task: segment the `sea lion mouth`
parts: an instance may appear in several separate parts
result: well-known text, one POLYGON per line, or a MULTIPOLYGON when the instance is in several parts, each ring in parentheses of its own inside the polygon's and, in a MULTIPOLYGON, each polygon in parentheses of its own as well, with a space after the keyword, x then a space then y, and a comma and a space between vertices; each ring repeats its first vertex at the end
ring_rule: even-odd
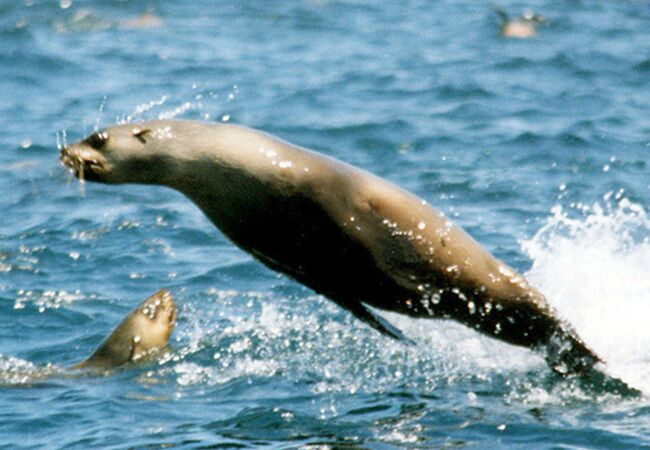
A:
POLYGON ((70 146, 61 148, 60 155, 60 160, 62 165, 70 169, 71 173, 81 181, 102 181, 107 171, 106 164, 103 157, 99 153, 95 151, 75 146, 70 146))

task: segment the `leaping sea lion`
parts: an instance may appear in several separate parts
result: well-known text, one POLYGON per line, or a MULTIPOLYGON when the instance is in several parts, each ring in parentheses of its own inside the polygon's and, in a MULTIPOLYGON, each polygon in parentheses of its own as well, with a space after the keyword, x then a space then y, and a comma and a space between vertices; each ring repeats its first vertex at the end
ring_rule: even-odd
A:
POLYGON ((429 206, 427 202, 378 177, 340 161, 288 143, 260 131, 229 124, 210 124, 187 121, 162 120, 117 126, 100 131, 61 150, 60 160, 80 179, 106 183, 133 183, 163 185, 178 190, 191 199, 227 237, 267 266, 285 274, 335 302, 371 326, 394 338, 405 339, 400 331, 368 309, 366 305, 412 317, 450 318, 503 341, 535 350, 543 354, 551 367, 561 374, 584 372, 600 361, 569 325, 558 317, 543 295, 512 269, 494 257, 442 213, 429 206))

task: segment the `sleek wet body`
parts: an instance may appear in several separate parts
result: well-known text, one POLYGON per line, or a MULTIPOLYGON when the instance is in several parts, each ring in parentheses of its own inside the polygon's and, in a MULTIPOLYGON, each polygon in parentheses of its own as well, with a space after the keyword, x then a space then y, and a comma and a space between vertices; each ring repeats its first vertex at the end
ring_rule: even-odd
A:
POLYGON ((239 126, 181 121, 154 121, 145 123, 120 125, 97 133, 62 150, 61 159, 79 178, 108 183, 140 183, 164 185, 180 191, 197 204, 219 229, 235 243, 271 268, 284 273, 324 295, 380 331, 397 338, 403 337, 399 331, 367 309, 366 305, 411 316, 453 319, 503 341, 541 351, 554 369, 563 373, 579 372, 600 360, 582 342, 568 324, 559 319, 542 295, 513 270, 495 258, 441 213, 419 198, 380 178, 350 165, 282 141, 267 134, 239 126))

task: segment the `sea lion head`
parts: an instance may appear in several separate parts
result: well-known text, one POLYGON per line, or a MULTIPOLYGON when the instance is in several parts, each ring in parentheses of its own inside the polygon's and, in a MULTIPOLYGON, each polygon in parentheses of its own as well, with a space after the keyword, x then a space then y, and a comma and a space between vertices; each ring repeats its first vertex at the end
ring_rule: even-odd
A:
POLYGON ((63 165, 71 169, 72 173, 81 180, 85 180, 108 183, 126 183, 165 184, 169 175, 174 170, 173 151, 168 148, 175 135, 173 122, 163 120, 136 124, 123 124, 94 132, 84 139, 61 149, 60 158, 63 165))
POLYGON ((172 332, 175 324, 176 316, 176 308, 171 293, 165 289, 162 289, 139 305, 127 318, 124 323, 126 322, 132 342, 132 353, 131 360, 136 360, 147 354, 154 350, 160 349, 165 347, 172 332))
POLYGON ((132 361, 136 361, 165 347, 174 328, 176 317, 176 308, 171 294, 167 290, 162 289, 144 301, 121 322, 89 358, 76 366, 76 368, 89 367, 97 367, 106 368, 118 366, 132 361))

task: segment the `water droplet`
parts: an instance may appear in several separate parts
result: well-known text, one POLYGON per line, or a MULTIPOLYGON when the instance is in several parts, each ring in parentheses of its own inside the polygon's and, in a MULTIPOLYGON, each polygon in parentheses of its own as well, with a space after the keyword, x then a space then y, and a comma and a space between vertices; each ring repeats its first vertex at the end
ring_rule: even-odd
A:
POLYGON ((457 265, 451 265, 447 267, 446 271, 452 273, 459 273, 459 269, 457 265))
POLYGON ((503 275, 507 277, 513 277, 516 275, 514 271, 513 272, 510 268, 503 266, 499 266, 499 272, 503 275))

